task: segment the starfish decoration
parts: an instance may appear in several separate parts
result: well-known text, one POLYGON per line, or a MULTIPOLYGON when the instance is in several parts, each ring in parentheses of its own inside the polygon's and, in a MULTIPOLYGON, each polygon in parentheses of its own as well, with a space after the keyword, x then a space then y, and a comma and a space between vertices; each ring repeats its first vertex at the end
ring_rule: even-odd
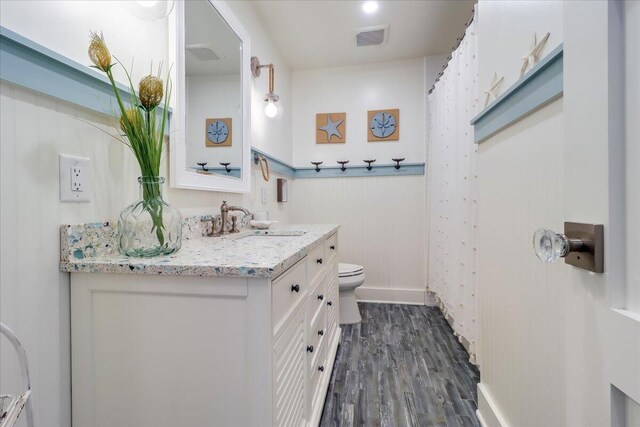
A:
POLYGON ((327 141, 330 143, 332 136, 336 135, 339 139, 343 137, 338 130, 338 126, 344 121, 342 120, 332 121, 332 120, 329 114, 327 114, 327 124, 318 129, 327 132, 327 141))
POLYGON ((489 89, 484 91, 485 95, 485 108, 489 104, 491 100, 497 98, 497 93, 505 77, 498 78, 498 74, 494 72, 494 75, 489 89))
POLYGON ((537 37, 535 32, 534 32, 529 52, 522 58, 523 62, 520 72, 520 78, 524 75, 528 69, 532 68, 538 62, 540 54, 549 37, 550 33, 548 31, 538 43, 537 41, 537 37))

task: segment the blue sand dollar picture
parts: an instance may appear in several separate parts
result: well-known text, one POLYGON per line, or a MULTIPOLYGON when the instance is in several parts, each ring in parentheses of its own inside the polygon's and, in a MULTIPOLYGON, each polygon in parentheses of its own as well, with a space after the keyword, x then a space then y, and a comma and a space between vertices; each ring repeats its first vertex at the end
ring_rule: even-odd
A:
POLYGON ((346 113, 320 113, 316 115, 316 144, 337 143, 346 143, 346 113))
POLYGON ((368 141, 395 141, 399 140, 399 109, 391 109, 389 110, 374 110, 368 112, 368 141))
POLYGON ((213 147, 232 146, 232 118, 212 118, 210 119, 206 119, 205 140, 207 147, 213 147))

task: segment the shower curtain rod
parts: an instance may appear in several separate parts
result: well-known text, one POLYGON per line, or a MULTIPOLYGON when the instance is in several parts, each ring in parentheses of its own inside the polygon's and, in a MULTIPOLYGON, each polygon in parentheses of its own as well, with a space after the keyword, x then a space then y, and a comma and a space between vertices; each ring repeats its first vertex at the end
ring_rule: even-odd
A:
POLYGON ((464 29, 463 35, 456 39, 456 45, 452 48, 451 52, 447 58, 447 62, 443 65, 441 70, 437 76, 435 81, 432 86, 428 91, 428 94, 431 94, 435 88, 436 83, 438 82, 446 69, 452 57, 453 52, 459 47, 464 38, 466 34, 466 29, 470 26, 474 19, 475 15, 475 7, 470 18, 466 23, 464 29))

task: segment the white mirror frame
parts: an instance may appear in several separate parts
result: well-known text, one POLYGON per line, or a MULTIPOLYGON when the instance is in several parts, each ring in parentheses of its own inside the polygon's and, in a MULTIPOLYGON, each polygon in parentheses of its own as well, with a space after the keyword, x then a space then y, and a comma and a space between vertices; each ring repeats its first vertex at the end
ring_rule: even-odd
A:
POLYGON ((241 178, 232 178, 213 174, 207 175, 188 170, 186 163, 186 94, 185 61, 185 30, 184 25, 185 7, 184 0, 176 0, 175 6, 169 19, 169 40, 173 41, 169 49, 169 56, 174 66, 171 79, 175 82, 172 101, 173 112, 170 124, 170 148, 169 152, 170 170, 170 186, 175 188, 238 193, 250 191, 251 181, 251 79, 250 60, 251 52, 249 35, 225 1, 209 0, 212 5, 240 39, 242 44, 241 80, 242 84, 242 167, 241 178))

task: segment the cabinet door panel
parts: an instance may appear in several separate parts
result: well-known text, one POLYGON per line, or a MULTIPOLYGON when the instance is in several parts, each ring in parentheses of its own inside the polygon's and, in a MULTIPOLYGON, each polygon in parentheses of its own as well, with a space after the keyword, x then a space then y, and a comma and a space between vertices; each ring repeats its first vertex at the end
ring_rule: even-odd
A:
POLYGON ((303 305, 294 314, 274 347, 273 354, 273 389, 274 415, 273 426, 300 425, 304 423, 304 413, 306 393, 305 374, 306 353, 305 338, 305 312, 303 305))

